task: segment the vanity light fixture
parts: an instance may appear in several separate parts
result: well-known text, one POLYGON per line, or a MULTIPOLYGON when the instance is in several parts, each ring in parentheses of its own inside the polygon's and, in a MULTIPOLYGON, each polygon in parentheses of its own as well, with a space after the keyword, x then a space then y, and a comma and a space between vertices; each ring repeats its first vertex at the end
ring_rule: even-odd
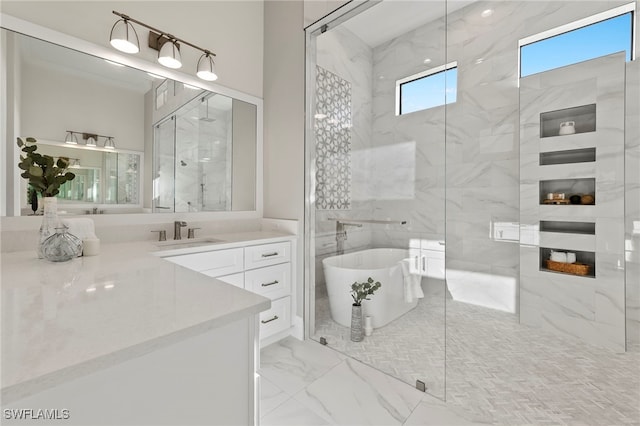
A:
POLYGON ((78 143, 77 137, 75 135, 76 132, 70 131, 67 130, 67 133, 65 137, 65 143, 75 145, 79 144, 78 143))
POLYGON ((94 148, 98 146, 98 142, 99 138, 105 138, 104 149, 115 150, 115 144, 112 136, 100 135, 93 133, 81 132, 68 130, 65 138, 65 143, 69 144, 78 145, 78 140, 76 135, 81 133, 83 140, 87 142, 85 142, 85 146, 94 148))
POLYGON ((182 67, 182 62, 180 50, 180 44, 187 45, 204 53, 198 61, 196 69, 196 75, 203 80, 208 81, 215 81, 218 77, 215 71, 215 64, 212 58, 217 55, 209 50, 204 49, 168 33, 155 28, 121 13, 113 10, 112 13, 122 18, 115 23, 111 32, 111 44, 117 49, 127 53, 138 53, 139 49, 139 43, 137 51, 130 46, 133 44, 131 33, 135 34, 135 40, 137 44, 137 35, 131 23, 137 24, 150 30, 148 38, 148 46, 153 49, 158 50, 158 62, 162 65, 172 69, 177 69, 182 67))
POLYGON ((217 80, 218 76, 215 72, 215 66, 211 53, 207 51, 202 55, 198 61, 197 68, 197 76, 202 79, 206 81, 213 81, 217 80))
POLYGON ((162 65, 172 69, 178 69, 182 67, 181 56, 179 46, 175 40, 171 40, 164 43, 161 47, 158 54, 158 62, 162 65))
POLYGON ((118 20, 112 27, 110 35, 110 44, 115 48, 123 52, 133 54, 139 52, 139 40, 134 27, 129 21, 129 16, 121 14, 119 15, 122 19, 118 20))
POLYGON ((113 140, 113 137, 106 137, 105 143, 104 144, 104 148, 107 149, 111 150, 115 150, 115 144, 113 140))

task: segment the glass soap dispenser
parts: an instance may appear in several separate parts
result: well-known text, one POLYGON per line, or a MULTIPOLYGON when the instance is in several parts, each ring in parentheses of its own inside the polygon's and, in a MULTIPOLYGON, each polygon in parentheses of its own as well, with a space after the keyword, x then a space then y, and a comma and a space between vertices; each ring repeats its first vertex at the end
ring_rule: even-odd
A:
POLYGON ((82 251, 82 241, 74 235, 67 232, 68 227, 64 226, 55 228, 56 232, 45 240, 42 244, 42 252, 45 259, 54 262, 63 262, 79 256, 82 251))

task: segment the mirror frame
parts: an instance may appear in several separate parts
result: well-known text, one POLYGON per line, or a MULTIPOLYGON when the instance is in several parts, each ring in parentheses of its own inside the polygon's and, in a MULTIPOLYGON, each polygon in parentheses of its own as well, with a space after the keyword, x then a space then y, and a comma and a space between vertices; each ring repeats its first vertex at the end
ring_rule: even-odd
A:
MULTIPOLYGON (((181 82, 246 102, 256 106, 256 160, 255 209, 246 211, 228 211, 173 213, 147 213, 115 214, 121 218, 125 216, 135 222, 148 223, 151 215, 156 216, 151 222, 163 222, 188 215, 189 219, 197 220, 230 219, 243 219, 262 218, 263 214, 263 99, 234 89, 201 80, 194 76, 166 68, 138 57, 124 54, 112 48, 100 45, 75 37, 8 15, 0 13, 0 28, 35 38, 100 58, 120 63, 126 66, 181 82), (140 221, 133 218, 142 217, 140 221), (155 220, 161 218, 166 220, 155 220)), ((20 182, 16 179, 11 189, 8 186, 10 177, 18 176, 18 163, 20 151, 15 142, 17 137, 23 136, 16 132, 13 123, 14 117, 9 112, 12 106, 7 104, 7 98, 3 96, 0 100, 0 123, 5 130, 0 142, 0 152, 6 152, 6 173, 0 173, 0 188, 7 188, 7 191, 0 191, 0 216, 4 222, 9 217, 20 218, 20 182)), ((4 52, 0 58, 0 63, 6 66, 6 56, 4 52)), ((2 92, 6 94, 6 88, 2 86, 2 92)), ((102 216, 115 216, 110 214, 102 216)), ((5 48, 0 51, 6 52, 5 48)))

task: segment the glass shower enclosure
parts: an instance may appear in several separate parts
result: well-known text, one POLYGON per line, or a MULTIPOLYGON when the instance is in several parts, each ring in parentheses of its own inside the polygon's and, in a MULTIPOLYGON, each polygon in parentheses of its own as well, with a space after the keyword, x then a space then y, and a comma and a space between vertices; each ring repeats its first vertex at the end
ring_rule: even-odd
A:
POLYGON ((368 2, 315 29, 307 28, 307 183, 307 283, 308 336, 439 398, 444 398, 445 376, 445 156, 445 123, 447 104, 455 94, 447 90, 445 82, 451 75, 446 65, 445 2, 423 2, 368 2), (352 284, 366 282, 370 278, 382 286, 362 302, 364 339, 355 342, 352 335, 352 284), (387 28, 383 31, 371 30, 371 21, 379 22, 382 16, 407 16, 426 13, 437 21, 437 25, 412 30, 387 28), (434 104, 428 107, 415 103, 416 91, 429 92, 434 104), (413 39, 421 40, 419 46, 414 45, 413 39))
POLYGON ((231 210, 232 158, 233 129, 232 124, 232 98, 211 93, 206 93, 186 103, 171 115, 158 122, 154 127, 153 188, 153 211, 158 213, 231 210))

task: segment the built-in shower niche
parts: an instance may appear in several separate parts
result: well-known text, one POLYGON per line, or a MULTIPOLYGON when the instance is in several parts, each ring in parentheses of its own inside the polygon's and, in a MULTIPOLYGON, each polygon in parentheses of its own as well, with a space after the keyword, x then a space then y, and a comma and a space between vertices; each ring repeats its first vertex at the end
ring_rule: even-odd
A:
POLYGON ((556 221, 540 221, 540 231, 542 232, 565 233, 587 235, 595 235, 595 223, 591 222, 556 221))
POLYGON ((539 190, 540 204, 556 204, 567 205, 571 204, 570 197, 573 195, 580 195, 580 201, 573 204, 591 205, 595 204, 595 191, 596 183, 595 178, 577 178, 575 179, 565 179, 543 180, 539 181, 539 190), (564 194, 564 199, 558 199, 557 196, 550 198, 550 194, 564 194))
POLYGON ((566 135, 575 133, 576 134, 596 131, 596 104, 590 104, 581 106, 540 113, 540 135, 542 138, 566 135), (562 123, 574 122, 574 126, 562 126, 564 129, 564 133, 560 131, 562 123), (572 127, 574 132, 566 133, 572 127))
POLYGON ((583 149, 565 150, 561 151, 543 152, 539 153, 539 163, 541 166, 548 165, 571 164, 575 163, 596 162, 596 148, 585 148, 583 149))
POLYGON ((596 253, 594 252, 570 250, 566 250, 555 248, 540 247, 540 271, 569 275, 588 278, 596 278, 596 253), (551 253, 552 251, 568 253, 574 253, 576 257, 576 261, 575 264, 589 265, 588 273, 584 275, 574 272, 563 272, 549 269, 547 262, 551 257, 551 253))

